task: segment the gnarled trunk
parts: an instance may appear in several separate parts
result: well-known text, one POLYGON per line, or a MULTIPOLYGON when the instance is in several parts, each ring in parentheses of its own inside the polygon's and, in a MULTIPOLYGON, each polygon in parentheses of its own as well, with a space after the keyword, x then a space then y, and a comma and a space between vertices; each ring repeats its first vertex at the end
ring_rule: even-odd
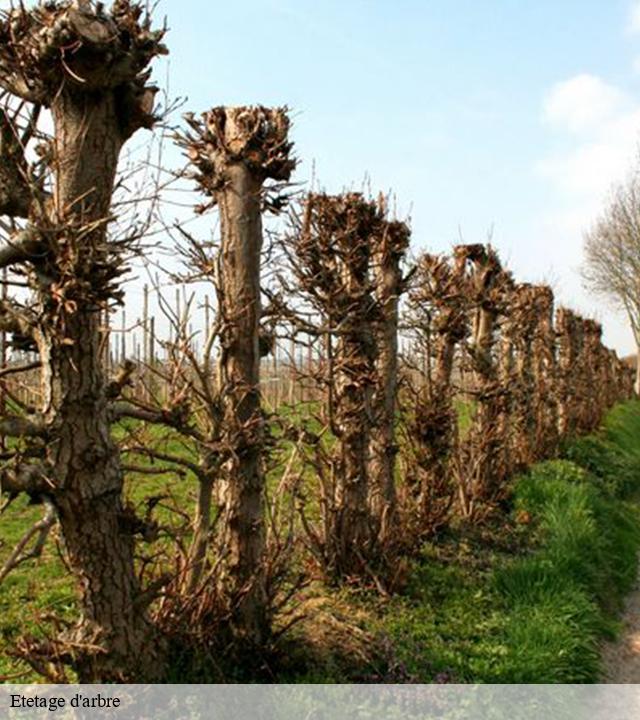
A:
MULTIPOLYGON (((221 220, 221 315, 223 323, 221 343, 220 378, 224 409, 224 440, 229 458, 224 468, 220 490, 222 537, 220 547, 225 554, 224 592, 227 597, 237 598, 233 617, 240 631, 259 644, 266 634, 265 597, 262 574, 264 546, 263 504, 264 478, 261 455, 263 447, 264 431, 259 389, 260 369, 259 324, 261 313, 260 280, 260 256, 262 245, 262 228, 260 198, 261 182, 241 163, 227 167, 228 184, 218 200, 221 220)), ((226 130, 233 137, 233 125, 226 130)))
POLYGON ((372 402, 374 420, 370 433, 369 479, 372 509, 382 537, 386 536, 393 522, 397 504, 395 478, 396 457, 398 450, 396 442, 396 399, 398 383, 398 342, 399 300, 404 288, 401 262, 409 243, 409 228, 402 222, 384 222, 380 233, 374 240, 373 270, 376 300, 379 306, 380 317, 375 329, 376 358, 375 367, 375 384, 372 402))
POLYGON ((53 499, 59 518, 71 568, 81 587, 81 618, 69 638, 72 656, 81 682, 156 678, 161 674, 160 646, 146 612, 134 566, 134 542, 135 522, 122 503, 123 476, 118 449, 111 436, 101 342, 101 315, 106 288, 101 282, 109 264, 106 230, 120 149, 124 141, 114 92, 87 93, 70 88, 61 90, 52 107, 55 125, 55 187, 50 221, 57 231, 56 244, 43 272, 38 273, 43 322, 36 335, 43 367, 44 416, 55 441, 48 446, 48 460, 56 485, 53 499), (104 652, 83 648, 100 647, 104 652))
POLYGON ((189 582, 193 583, 203 562, 209 525, 208 494, 215 481, 219 508, 217 543, 219 570, 215 588, 208 591, 218 596, 230 621, 234 639, 253 646, 264 643, 269 632, 265 567, 264 493, 265 485, 263 462, 265 430, 260 395, 261 254, 263 239, 262 216, 266 180, 287 181, 295 165, 288 140, 289 121, 285 109, 257 107, 217 107, 204 114, 201 119, 189 118, 194 134, 183 140, 199 173, 196 177, 201 188, 220 209, 221 243, 216 282, 219 302, 220 352, 217 393, 222 407, 221 422, 214 407, 209 419, 216 432, 222 468, 217 480, 218 464, 209 462, 210 449, 200 448, 203 470, 197 537, 192 548, 195 565, 189 582))

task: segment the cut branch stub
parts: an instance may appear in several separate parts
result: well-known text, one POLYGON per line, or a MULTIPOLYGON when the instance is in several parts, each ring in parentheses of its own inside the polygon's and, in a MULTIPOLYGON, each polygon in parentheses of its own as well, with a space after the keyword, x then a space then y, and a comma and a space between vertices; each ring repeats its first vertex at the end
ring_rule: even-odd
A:
POLYGON ((124 106, 122 116, 127 124, 131 122, 131 110, 136 106, 140 127, 150 120, 151 108, 144 70, 153 58, 167 52, 162 42, 165 30, 151 30, 151 20, 143 5, 129 0, 116 0, 108 13, 100 2, 94 10, 89 3, 81 5, 68 2, 49 2, 28 10, 21 4, 3 13, 0 23, 0 86, 18 97, 47 106, 52 103, 63 86, 69 91, 93 92, 97 90, 118 89, 118 101, 124 106))
MULTIPOLYGON (((212 198, 211 206, 218 201, 216 196, 229 181, 228 170, 230 166, 241 164, 247 168, 260 185, 268 179, 283 183, 288 182, 297 162, 292 156, 293 143, 288 140, 290 124, 287 108, 268 108, 261 106, 241 107, 216 107, 198 118, 191 113, 185 117, 193 132, 178 141, 187 148, 188 157, 198 170, 194 178, 205 194, 212 198)), ((282 206, 275 202, 276 209, 282 206)))

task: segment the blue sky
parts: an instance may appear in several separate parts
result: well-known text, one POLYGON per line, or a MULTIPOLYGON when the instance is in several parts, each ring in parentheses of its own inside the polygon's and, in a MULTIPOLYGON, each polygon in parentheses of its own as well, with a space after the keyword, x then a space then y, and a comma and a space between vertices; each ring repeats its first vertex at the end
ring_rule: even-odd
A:
MULTIPOLYGON (((485 240, 491 231, 494 244, 519 280, 552 282, 559 301, 604 321, 606 341, 621 352, 630 352, 634 345, 623 318, 583 291, 578 271, 582 258, 582 234, 598 213, 612 183, 623 178, 636 158, 640 128, 640 0, 369 0, 246 0, 237 3, 206 0, 160 0, 157 16, 168 15, 170 57, 155 66, 160 85, 168 75, 171 94, 189 97, 184 109, 198 112, 219 104, 287 104, 292 110, 299 167, 296 179, 307 182, 313 173, 328 191, 361 186, 366 176, 373 191, 394 191, 401 215, 411 214, 415 248, 444 251, 461 238, 471 243, 485 240)), ((138 287, 129 288, 132 300, 141 293, 138 287)), ((176 150, 167 159, 179 163, 176 150)))
POLYGON ((171 92, 188 96, 188 108, 198 112, 216 104, 287 104, 293 111, 300 180, 308 180, 314 168, 319 182, 330 191, 361 184, 366 175, 374 190, 393 190, 401 213, 411 213, 415 247, 443 251, 462 236, 465 241, 483 241, 491 231, 494 244, 521 280, 552 282, 561 301, 604 320, 607 341, 621 351, 630 352, 633 343, 623 320, 582 290, 579 275, 583 231, 595 217, 612 182, 623 177, 635 158, 640 121, 640 5, 626 0, 537 0, 423 0, 369 1, 247 0, 241 3, 161 0, 159 12, 168 14, 171 92))

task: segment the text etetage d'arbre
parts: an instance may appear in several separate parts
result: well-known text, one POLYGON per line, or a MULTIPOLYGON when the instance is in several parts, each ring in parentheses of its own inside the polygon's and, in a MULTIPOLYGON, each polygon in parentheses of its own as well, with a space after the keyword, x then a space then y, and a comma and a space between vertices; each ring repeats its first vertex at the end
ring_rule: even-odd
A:
POLYGON ((86 696, 81 693, 77 693, 70 698, 51 696, 41 696, 37 695, 29 696, 18 694, 11 694, 11 708, 35 708, 46 709, 53 712, 69 707, 76 708, 94 708, 98 709, 119 708, 121 704, 120 698, 103 696, 99 693, 94 696, 86 696))

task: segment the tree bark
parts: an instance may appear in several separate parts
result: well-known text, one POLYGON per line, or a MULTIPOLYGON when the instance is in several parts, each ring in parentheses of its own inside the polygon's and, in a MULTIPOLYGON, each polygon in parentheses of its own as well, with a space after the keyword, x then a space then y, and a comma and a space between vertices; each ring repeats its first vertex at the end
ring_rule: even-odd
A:
POLYGON ((42 382, 45 399, 44 416, 56 441, 48 446, 48 459, 56 485, 53 499, 63 533, 70 566, 81 586, 81 617, 69 640, 79 649, 73 653, 80 682, 113 681, 129 678, 156 679, 163 668, 154 630, 138 600, 140 589, 134 567, 134 539, 130 516, 122 504, 123 476, 118 449, 111 436, 105 378, 102 365, 99 298, 90 289, 92 278, 99 287, 100 268, 107 259, 106 220, 109 214, 119 153, 124 141, 112 92, 89 94, 63 88, 52 105, 55 126, 56 178, 52 222, 60 228, 44 278, 54 278, 53 282, 45 280, 39 290, 45 322, 36 334, 43 369, 42 382), (105 652, 85 649, 98 646, 105 652))
POLYGON ((376 349, 375 386, 372 400, 374 421, 370 435, 369 477, 372 509, 381 534, 384 538, 393 522, 397 504, 395 479, 396 458, 398 451, 395 434, 396 416, 396 400, 398 381, 398 338, 399 300, 403 290, 403 279, 401 261, 408 246, 410 234, 407 225, 397 222, 385 222, 379 235, 374 240, 374 280, 380 316, 375 332, 376 349))
POLYGON ((108 10, 92 3, 47 2, 27 8, 20 2, 0 17, 0 85, 23 100, 51 109, 54 122, 53 144, 42 157, 42 166, 53 171, 52 196, 44 191, 49 185, 27 166, 24 143, 33 133, 38 115, 37 109, 21 138, 8 132, 7 117, 0 117, 0 150, 10 158, 0 175, 0 211, 28 218, 19 253, 3 253, 2 262, 27 262, 36 306, 13 318, 26 341, 40 352, 42 411, 46 433, 45 460, 25 474, 25 480, 40 481, 60 520, 69 566, 81 589, 80 618, 75 627, 40 651, 53 663, 70 662, 82 683, 157 679, 163 671, 162 644, 148 618, 134 566, 134 535, 141 527, 133 512, 122 503, 123 475, 118 449, 110 436, 109 398, 102 364, 100 316, 116 293, 128 242, 110 243, 107 236, 118 158, 124 142, 140 127, 152 127, 154 88, 146 84, 150 74, 144 70, 155 56, 167 53, 161 42, 163 31, 152 31, 149 16, 135 3, 117 2, 108 10))
POLYGON ((295 166, 288 137, 289 121, 285 108, 246 107, 217 107, 197 118, 189 116, 188 121, 194 133, 183 138, 191 160, 199 171, 196 178, 203 192, 212 198, 211 206, 217 205, 220 213, 221 242, 216 281, 219 302, 220 356, 218 366, 217 389, 222 409, 222 423, 217 416, 208 418, 216 429, 216 443, 220 448, 221 471, 218 479, 218 464, 211 465, 206 458, 211 451, 201 447, 205 479, 201 488, 200 525, 196 556, 201 559, 205 549, 202 535, 209 523, 205 498, 211 486, 215 487, 219 509, 216 541, 220 570, 213 590, 229 618, 234 641, 251 646, 262 645, 270 633, 265 572, 264 469, 265 431, 260 392, 261 253, 263 241, 262 212, 271 190, 264 184, 269 178, 286 183, 295 166))
POLYGON ((553 293, 548 286, 535 286, 536 324, 532 346, 534 393, 533 403, 535 416, 535 437, 533 445, 533 459, 540 460, 551 457, 557 449, 558 437, 558 420, 556 346, 555 330, 553 324, 553 293))
POLYGON ((499 435, 500 426, 499 419, 503 398, 497 363, 494 354, 499 318, 503 311, 505 294, 510 282, 509 276, 504 272, 494 251, 489 247, 470 245, 456 248, 457 254, 466 255, 472 263, 470 286, 475 304, 471 356, 477 405, 473 426, 465 442, 474 460, 475 468, 470 486, 473 501, 493 501, 503 490, 504 470, 501 463, 504 438, 499 435))
MULTIPOLYGON (((221 546, 225 554, 225 595, 239 598, 235 621, 241 631, 257 643, 261 642, 266 632, 265 593, 261 568, 264 549, 263 501, 264 481, 261 456, 264 440, 264 431, 259 388, 260 370, 259 325, 261 313, 260 280, 260 256, 262 245, 262 226, 260 201, 261 181, 242 164, 228 166, 227 173, 228 183, 218 201, 220 211, 222 240, 221 255, 221 277, 222 355, 220 367, 224 404, 224 421, 226 449, 230 458, 224 468, 220 491, 223 537, 221 546)), ((233 132, 230 123, 226 130, 233 132)))

